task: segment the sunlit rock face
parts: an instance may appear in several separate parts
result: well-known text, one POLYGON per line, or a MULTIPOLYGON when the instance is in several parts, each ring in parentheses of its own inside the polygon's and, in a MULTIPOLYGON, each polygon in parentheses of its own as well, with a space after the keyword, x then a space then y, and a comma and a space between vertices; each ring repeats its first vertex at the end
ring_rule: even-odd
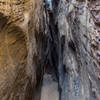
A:
POLYGON ((37 79, 36 70, 37 67, 39 71, 40 64, 38 65, 38 59, 40 59, 39 62, 42 62, 40 58, 38 58, 40 54, 41 47, 37 45, 42 45, 39 43, 40 39, 37 38, 37 42, 35 36, 38 35, 40 35, 39 31, 40 19, 42 11, 42 8, 40 14, 40 10, 42 3, 42 1, 38 0, 0 0, 0 100, 33 100, 31 99, 35 100, 34 97, 34 92, 33 92, 35 88, 34 88, 37 83, 36 81, 37 79), (34 43, 32 43, 32 38, 33 40, 34 43), (38 51, 37 49, 38 47, 38 51), (36 60, 35 58, 36 56, 36 60))
POLYGON ((100 39, 99 41, 100 35, 100 1, 96 0, 97 1, 92 1, 88 2, 88 7, 91 15, 90 24, 92 20, 93 24, 92 27, 90 31, 90 35, 92 39, 91 46, 91 48, 92 46, 91 51, 95 60, 94 61, 95 66, 100 67, 100 54, 99 56, 100 48, 100 39))
POLYGON ((17 22, 15 24, 19 22, 21 22, 25 20, 25 18, 24 14, 27 10, 29 13, 28 9, 30 8, 30 0, 29 1, 25 0, 10 0, 12 1, 8 0, 4 0, 6 1, 0 0, 0 13, 3 13, 5 17, 6 16, 8 19, 9 17, 9 22, 17 22))

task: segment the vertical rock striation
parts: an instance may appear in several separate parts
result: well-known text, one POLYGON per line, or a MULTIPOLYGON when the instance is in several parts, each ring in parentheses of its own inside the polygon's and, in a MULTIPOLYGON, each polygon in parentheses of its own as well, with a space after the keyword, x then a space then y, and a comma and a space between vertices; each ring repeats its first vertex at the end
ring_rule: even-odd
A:
POLYGON ((99 7, 100 9, 99 3, 100 4, 99 0, 4 0, 0 0, 0 100, 46 100, 51 98, 55 100, 100 100, 100 41, 100 29, 99 31, 100 23, 100 14, 99 7), (41 90, 42 87, 42 92, 41 90))
POLYGON ((42 63, 41 53, 42 47, 41 47, 43 31, 42 22, 42 13, 43 5, 41 0, 0 0, 0 100, 40 100, 40 87, 42 79, 42 75, 43 71, 41 61, 42 63))
POLYGON ((50 33, 47 33, 50 35, 53 42, 49 52, 51 56, 50 57, 49 61, 52 61, 51 64, 56 70, 55 69, 55 74, 57 79, 59 91, 59 100, 98 100, 100 99, 99 94, 100 89, 99 88, 99 40, 99 30, 99 2, 98 0, 94 1, 82 0, 70 0, 72 1, 67 0, 63 0, 55 1, 57 0, 53 1, 53 9, 52 13, 48 11, 49 15, 50 16, 47 16, 49 20, 48 29, 50 33), (52 53, 51 51, 53 47, 55 48, 52 53), (95 31, 92 30, 94 30, 98 33, 93 33, 95 31))

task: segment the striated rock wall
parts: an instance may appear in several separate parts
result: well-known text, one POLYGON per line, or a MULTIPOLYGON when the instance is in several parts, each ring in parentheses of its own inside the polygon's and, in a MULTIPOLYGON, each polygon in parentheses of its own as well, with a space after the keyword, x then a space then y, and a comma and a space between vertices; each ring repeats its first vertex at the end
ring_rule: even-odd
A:
POLYGON ((61 100, 66 100, 66 98, 69 100, 99 100, 100 98, 100 90, 99 86, 100 82, 99 76, 100 77, 100 67, 99 63, 100 61, 99 57, 100 58, 99 54, 100 50, 99 37, 100 37, 99 30, 99 19, 100 17, 99 0, 73 0, 69 1, 61 0, 61 2, 59 4, 58 20, 58 25, 61 38, 63 36, 65 36, 65 44, 63 57, 64 57, 63 63, 67 72, 65 75, 65 79, 62 80, 61 88, 62 88, 61 100))
POLYGON ((47 59, 49 59, 49 67, 55 69, 54 74, 55 72, 56 79, 58 83, 59 95, 59 100, 99 100, 100 98, 100 90, 99 86, 100 82, 99 77, 100 77, 99 60, 100 62, 99 55, 100 50, 99 52, 100 47, 99 42, 99 15, 99 1, 97 0, 60 0, 56 1, 57 0, 53 1, 53 10, 47 12, 47 17, 48 21, 47 25, 48 30, 47 35, 49 34, 49 40, 48 38, 49 43, 47 42, 49 50, 48 51, 47 59))
POLYGON ((42 80, 41 58, 41 44, 43 31, 41 26, 42 22, 42 7, 43 5, 41 0, 0 0, 0 100, 38 100, 40 96, 39 96, 41 80, 42 80), (34 95, 38 92, 35 91, 39 91, 38 94, 38 96, 34 95))
POLYGON ((55 100, 96 100, 100 100, 100 32, 100 21, 99 0, 54 0, 49 4, 52 5, 52 10, 48 5, 46 6, 45 2, 42 0, 0 0, 0 100, 46 100, 51 98, 55 100), (42 87, 42 94, 41 91, 41 85, 42 87), (42 79, 43 81, 43 87, 42 84, 42 79))

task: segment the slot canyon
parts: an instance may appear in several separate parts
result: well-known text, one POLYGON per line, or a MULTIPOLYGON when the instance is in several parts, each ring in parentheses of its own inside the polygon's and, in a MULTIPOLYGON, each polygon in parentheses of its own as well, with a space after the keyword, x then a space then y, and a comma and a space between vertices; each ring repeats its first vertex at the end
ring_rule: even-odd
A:
POLYGON ((100 0, 0 0, 0 100, 100 100, 100 0))

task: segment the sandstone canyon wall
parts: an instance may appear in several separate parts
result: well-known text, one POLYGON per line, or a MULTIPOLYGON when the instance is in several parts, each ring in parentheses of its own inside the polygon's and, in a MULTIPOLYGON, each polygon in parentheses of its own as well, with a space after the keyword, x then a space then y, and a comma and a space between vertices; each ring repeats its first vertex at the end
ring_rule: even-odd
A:
POLYGON ((100 100, 100 28, 100 0, 4 0, 0 0, 0 100, 59 100, 100 100))

